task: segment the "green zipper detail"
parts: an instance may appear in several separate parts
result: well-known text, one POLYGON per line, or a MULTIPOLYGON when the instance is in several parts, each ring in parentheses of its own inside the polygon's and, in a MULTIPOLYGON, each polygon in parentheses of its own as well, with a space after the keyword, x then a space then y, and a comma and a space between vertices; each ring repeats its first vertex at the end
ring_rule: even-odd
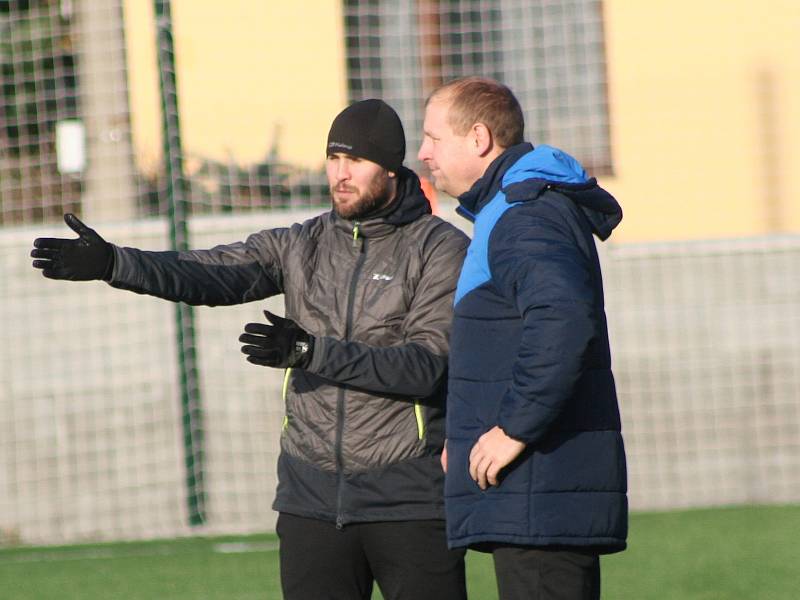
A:
MULTIPOLYGON (((288 385, 292 368, 286 368, 282 389, 282 398, 285 405, 286 399, 287 395, 288 385)), ((288 414, 285 414, 282 425, 282 430, 286 429, 288 425, 288 414)))
POLYGON ((353 247, 357 247, 357 242, 359 231, 359 224, 358 222, 354 224, 353 231, 353 247))
POLYGON ((418 439, 422 440, 425 432, 423 414, 421 405, 419 400, 416 400, 414 404, 414 408, 417 425, 418 435, 418 439))

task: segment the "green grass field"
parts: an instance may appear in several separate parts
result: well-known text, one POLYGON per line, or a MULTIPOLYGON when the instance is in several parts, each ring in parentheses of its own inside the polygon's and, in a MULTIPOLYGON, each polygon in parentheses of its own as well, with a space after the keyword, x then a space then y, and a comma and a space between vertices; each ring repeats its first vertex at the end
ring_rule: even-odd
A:
MULTIPOLYGON (((795 600, 800 597, 800 506, 782 507, 755 507, 632 514, 628 551, 603 558, 603 599, 622 600, 795 600)), ((0 597, 4 600, 206 600, 280 599, 276 537, 266 535, 231 538, 199 538, 139 543, 0 549, 0 597)), ((492 600, 497 598, 490 556, 471 552, 468 556, 468 584, 471 599, 492 600)))

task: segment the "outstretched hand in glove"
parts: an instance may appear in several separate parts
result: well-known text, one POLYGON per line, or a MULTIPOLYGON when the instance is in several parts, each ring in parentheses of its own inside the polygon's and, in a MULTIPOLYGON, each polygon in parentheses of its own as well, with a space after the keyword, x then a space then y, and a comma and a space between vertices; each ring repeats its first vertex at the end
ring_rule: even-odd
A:
POLYGON ((34 248, 29 255, 35 259, 32 264, 34 268, 41 269, 46 278, 79 281, 110 279, 114 264, 114 253, 111 245, 92 229, 88 227, 73 214, 69 213, 64 215, 64 222, 80 237, 76 239, 52 238, 38 238, 33 242, 34 248))
POLYGON ((242 352, 247 355, 248 362, 259 365, 280 368, 304 368, 310 363, 314 346, 314 338, 301 328, 293 320, 282 318, 267 311, 263 312, 271 325, 260 323, 248 323, 245 327, 245 333, 239 337, 239 341, 243 343, 242 352))

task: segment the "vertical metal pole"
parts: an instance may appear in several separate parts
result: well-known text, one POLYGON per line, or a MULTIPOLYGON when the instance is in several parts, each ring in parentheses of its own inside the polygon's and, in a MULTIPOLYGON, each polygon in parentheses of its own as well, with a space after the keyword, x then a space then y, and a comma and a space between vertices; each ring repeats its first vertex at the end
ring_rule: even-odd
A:
MULTIPOLYGON (((170 4, 169 0, 155 0, 155 10, 157 34, 157 50, 162 108, 163 146, 171 243, 173 250, 179 251, 189 249, 187 221, 188 204, 183 169, 170 4)), ((205 498, 203 464, 203 435, 201 401, 195 344, 194 317, 192 306, 181 303, 176 303, 176 322, 179 359, 183 430, 187 478, 189 523, 197 526, 205 521, 205 498)))

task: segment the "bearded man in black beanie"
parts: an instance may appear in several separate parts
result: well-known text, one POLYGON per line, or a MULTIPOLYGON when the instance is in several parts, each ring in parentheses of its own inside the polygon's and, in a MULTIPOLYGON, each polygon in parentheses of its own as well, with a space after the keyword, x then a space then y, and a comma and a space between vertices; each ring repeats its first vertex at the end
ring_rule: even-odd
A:
POLYGON ((326 144, 326 171, 332 197, 332 210, 298 225, 253 233, 243 242, 184 252, 155 252, 112 245, 70 213, 64 219, 78 239, 40 238, 34 241, 33 264, 49 279, 104 280, 114 287, 195 305, 234 305, 284 294, 285 318, 265 311, 267 322, 248 323, 239 338, 247 361, 259 367, 285 369, 285 415, 278 466, 278 486, 273 506, 278 512, 282 590, 285 600, 326 598, 369 599, 376 580, 386 600, 465 599, 464 550, 447 550, 444 524, 442 454, 444 435, 444 401, 453 297, 468 238, 459 230, 433 215, 415 174, 403 166, 406 139, 397 113, 382 100, 370 99, 348 106, 333 121, 326 144))

